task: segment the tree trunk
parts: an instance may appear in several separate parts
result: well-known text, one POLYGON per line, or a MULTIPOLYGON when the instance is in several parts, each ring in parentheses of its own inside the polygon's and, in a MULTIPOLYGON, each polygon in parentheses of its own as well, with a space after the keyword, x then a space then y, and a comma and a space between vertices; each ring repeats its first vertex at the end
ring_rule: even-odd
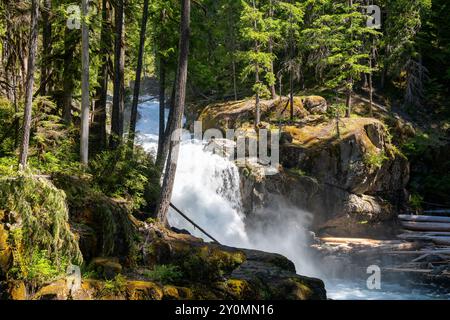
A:
POLYGON ((350 118, 352 109, 352 91, 351 89, 347 89, 346 98, 346 117, 349 118, 350 118))
POLYGON ((82 94, 81 117, 81 130, 80 151, 80 155, 82 164, 86 166, 88 165, 89 151, 89 124, 90 104, 89 81, 89 27, 85 19, 87 18, 88 10, 88 0, 83 0, 82 3, 82 72, 82 94))
POLYGON ((96 123, 98 139, 98 149, 103 150, 106 146, 106 122, 107 118, 106 107, 107 102, 108 80, 109 58, 109 51, 108 49, 111 42, 109 25, 110 19, 110 12, 107 4, 108 0, 102 0, 102 15, 101 46, 101 66, 98 77, 100 86, 97 89, 96 95, 98 98, 95 108, 98 115, 96 123))
POLYGON ((118 0, 115 10, 115 49, 114 72, 114 83, 113 106, 111 124, 111 131, 110 148, 115 149, 120 144, 123 134, 123 123, 124 101, 124 62, 125 58, 124 41, 124 0, 118 0))
POLYGON ((133 99, 132 103, 130 123, 129 136, 129 147, 132 149, 134 145, 136 125, 137 119, 137 112, 139 97, 141 78, 143 63, 143 59, 145 43, 146 30, 148 18, 148 14, 149 0, 144 0, 144 5, 142 19, 141 24, 140 39, 138 55, 138 59, 135 79, 133 99))
POLYGON ((43 24, 43 35, 42 39, 43 51, 41 65, 41 77, 40 82, 41 94, 45 96, 48 94, 49 82, 48 78, 50 74, 51 66, 51 62, 49 58, 51 56, 52 46, 52 26, 50 20, 51 11, 52 7, 52 0, 44 0, 44 6, 42 14, 43 24))
POLYGON ((160 66, 159 89, 159 137, 158 142, 157 163, 161 161, 164 141, 165 131, 165 85, 166 71, 165 60, 160 56, 160 66))
MULTIPOLYGON (((369 96, 369 116, 372 117, 373 117, 373 87, 372 72, 368 74, 368 78, 369 96)), ((371 69, 372 67, 372 57, 369 57, 369 65, 371 69)))
MULTIPOLYGON (((271 83, 269 87, 272 99, 275 99, 276 96, 276 92, 275 83, 271 83)), ((273 54, 273 42, 272 37, 269 37, 268 46, 268 50, 271 55, 273 54)), ((272 19, 273 17, 273 0, 270 0, 269 7, 269 18, 272 19)), ((274 73, 274 65, 273 60, 271 60, 270 65, 270 70, 269 70, 273 75, 274 73)))
POLYGON ((228 12, 228 25, 230 38, 231 50, 232 76, 233 86, 234 100, 237 101, 237 88, 236 69, 236 61, 235 57, 236 45, 235 34, 232 21, 233 13, 233 11, 231 5, 229 5, 228 12))
MULTIPOLYGON (((258 86, 255 98, 255 125, 256 129, 259 126, 261 117, 260 106, 260 99, 259 88, 258 86)), ((259 68, 260 70, 259 64, 260 63, 256 62, 255 67, 255 84, 258 85, 260 84, 259 73, 259 68)), ((259 42, 255 40, 255 46, 254 50, 257 55, 259 52, 259 42)), ((255 19, 254 24, 254 31, 257 32, 258 30, 257 22, 255 19)), ((252 1, 253 7, 256 13, 257 8, 255 0, 252 1)))
POLYGON ((290 20, 290 33, 289 31, 290 37, 289 42, 290 54, 289 52, 290 58, 290 64, 289 68, 290 74, 290 78, 289 82, 290 88, 290 120, 293 121, 294 119, 294 50, 293 25, 293 16, 292 9, 291 9, 289 18, 290 20))
POLYGON ((185 102, 187 76, 189 49, 190 23, 190 0, 182 0, 182 5, 179 59, 178 64, 178 74, 177 79, 175 107, 173 111, 173 117, 170 125, 169 123, 171 135, 169 139, 171 139, 171 146, 170 150, 163 182, 160 200, 157 207, 158 219, 163 226, 168 226, 168 209, 170 204, 177 166, 181 137, 180 130, 174 135, 176 129, 181 129, 185 102))
MULTIPOLYGON (((276 96, 276 92, 275 83, 271 83, 269 87, 272 99, 275 99, 276 96)), ((270 54, 273 54, 273 47, 272 38, 270 38, 269 41, 269 47, 268 49, 270 54)), ((274 64, 272 60, 270 63, 270 71, 273 75, 274 73, 274 64)))
POLYGON ((39 5, 39 0, 32 0, 31 19, 31 24, 29 45, 28 70, 26 82, 26 88, 24 113, 23 128, 23 136, 19 162, 23 170, 27 165, 28 153, 30 134, 32 114, 32 106, 34 83, 34 76, 36 57, 38 33, 39 5))
POLYGON ((163 170, 169 153, 170 146, 170 142, 171 130, 170 125, 173 121, 176 97, 177 82, 178 76, 177 78, 177 74, 174 79, 174 83, 172 89, 169 114, 166 128, 163 137, 163 141, 159 143, 161 143, 161 149, 160 154, 156 162, 156 166, 162 170, 163 170))
MULTIPOLYGON (((255 122, 255 126, 258 127, 260 123, 261 119, 260 100, 259 88, 256 93, 255 101, 256 117, 255 122)), ((259 65, 257 62, 255 70, 256 73, 255 78, 256 85, 260 83, 259 74, 259 65)))
POLYGON ((74 48, 71 37, 71 32, 74 32, 67 28, 65 29, 64 48, 64 61, 63 84, 63 118, 66 124, 70 124, 72 121, 72 97, 74 89, 74 83, 73 79, 74 75, 73 64, 73 54, 74 48))

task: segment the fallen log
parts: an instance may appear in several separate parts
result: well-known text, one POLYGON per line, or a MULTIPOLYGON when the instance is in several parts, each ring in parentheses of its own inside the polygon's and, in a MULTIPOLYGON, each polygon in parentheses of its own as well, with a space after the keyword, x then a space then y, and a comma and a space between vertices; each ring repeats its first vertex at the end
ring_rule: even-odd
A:
POLYGON ((440 214, 445 215, 450 215, 450 209, 438 209, 434 210, 427 210, 423 212, 427 214, 438 215, 440 214))
POLYGON ((417 231, 437 231, 450 232, 450 223, 446 223, 426 222, 412 222, 401 221, 401 225, 406 229, 417 231))
POLYGON ((450 217, 436 216, 413 215, 412 215, 398 215, 399 219, 405 221, 427 222, 437 222, 450 223, 450 217))
POLYGON ((414 251, 393 251, 387 252, 387 254, 394 255, 421 255, 430 254, 430 255, 434 254, 438 255, 439 254, 450 254, 450 248, 448 249, 437 249, 429 250, 431 249, 426 250, 414 251))
POLYGON ((399 244, 403 243, 402 241, 398 240, 380 240, 361 238, 350 238, 330 237, 323 237, 325 238, 320 238, 320 240, 328 244, 346 244, 353 245, 372 246, 377 247, 375 246, 390 245, 399 244))
POLYGON ((430 235, 429 239, 434 243, 438 245, 443 245, 450 246, 450 237, 441 236, 437 236, 431 237, 430 235))

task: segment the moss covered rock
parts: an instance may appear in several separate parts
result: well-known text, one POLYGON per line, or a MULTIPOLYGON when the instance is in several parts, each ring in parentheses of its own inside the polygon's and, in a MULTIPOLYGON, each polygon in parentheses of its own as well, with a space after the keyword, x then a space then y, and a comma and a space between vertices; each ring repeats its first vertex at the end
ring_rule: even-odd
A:
MULTIPOLYGON (((233 128, 235 129, 243 127, 247 123, 253 123, 255 116, 255 99, 249 99, 233 102, 228 102, 211 105, 204 108, 197 120, 202 121, 203 130, 214 128, 223 130, 229 128, 233 128)), ((285 120, 290 118, 290 101, 286 96, 272 100, 261 100, 260 104, 261 108, 261 120, 267 122, 285 120)), ((294 97, 294 117, 299 118, 307 116, 310 113, 304 108, 301 97, 294 97)))
POLYGON ((5 276, 17 279, 22 279, 38 283, 50 280, 65 272, 66 266, 70 263, 81 265, 83 259, 76 239, 70 228, 68 221, 68 211, 65 193, 55 188, 53 184, 44 178, 34 176, 24 173, 17 176, 0 180, 0 259, 1 273, 5 276))

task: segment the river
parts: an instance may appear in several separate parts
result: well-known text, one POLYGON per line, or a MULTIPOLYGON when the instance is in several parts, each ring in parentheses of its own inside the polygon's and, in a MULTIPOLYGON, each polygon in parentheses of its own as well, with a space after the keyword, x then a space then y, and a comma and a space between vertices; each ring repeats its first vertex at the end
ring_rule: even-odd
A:
MULTIPOLYGON (((275 226, 270 231, 247 233, 241 208, 239 176, 238 169, 234 163, 220 156, 205 150, 205 142, 186 138, 182 143, 173 193, 172 202, 198 224, 205 229, 221 243, 231 246, 256 249, 283 254, 295 263, 298 274, 317 277, 324 279, 328 297, 332 299, 353 300, 374 300, 385 299, 389 300, 408 299, 449 299, 450 295, 444 295, 437 292, 436 288, 416 289, 396 283, 383 283, 380 290, 368 290, 364 279, 350 281, 346 280, 329 279, 321 273, 319 268, 309 256, 308 249, 303 244, 308 231, 307 224, 309 214, 295 208, 283 208, 282 212, 287 212, 290 219, 282 226, 275 226)), ((140 119, 137 124, 138 142, 148 152, 155 153, 157 148, 159 127, 159 102, 155 99, 148 99, 139 106, 140 119)), ((171 225, 180 229, 185 229, 195 236, 204 237, 202 233, 195 229, 175 212, 169 211, 169 221, 171 225)))

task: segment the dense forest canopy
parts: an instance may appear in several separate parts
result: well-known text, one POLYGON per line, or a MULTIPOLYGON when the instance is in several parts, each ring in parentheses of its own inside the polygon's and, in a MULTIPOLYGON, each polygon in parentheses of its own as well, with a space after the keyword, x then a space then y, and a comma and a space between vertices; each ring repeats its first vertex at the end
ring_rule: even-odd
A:
MULTIPOLYGON (((352 98, 355 93, 370 99, 368 115, 373 115, 372 104, 377 101, 416 118, 426 132, 427 123, 437 123, 437 128, 445 128, 449 115, 450 61, 450 33, 449 4, 444 0, 381 0, 377 1, 339 0, 196 0, 190 2, 188 34, 189 51, 187 67, 186 97, 188 104, 203 105, 217 101, 238 100, 255 95, 255 125, 260 122, 260 100, 289 95, 291 102, 291 121, 294 117, 294 96, 314 92, 341 103, 347 117, 352 115, 352 98), (378 28, 373 28, 374 16, 367 8, 374 5, 382 9, 378 28)), ((124 137, 128 136, 128 147, 133 148, 139 92, 143 80, 152 77, 160 80, 158 91, 162 114, 166 108, 177 110, 177 104, 184 104, 178 95, 185 81, 179 81, 182 36, 180 24, 183 11, 183 1, 169 0, 144 0, 54 1, 50 0, 16 1, 2 0, 0 6, 1 21, 0 116, 0 151, 2 171, 12 171, 20 152, 20 163, 47 172, 66 170, 86 170, 89 158, 93 166, 110 152, 121 150, 124 137), (131 120, 123 120, 131 104, 131 120)), ((166 130, 161 116, 160 145, 156 161, 158 169, 163 166, 171 148, 163 139, 177 124, 169 121, 166 130)))

